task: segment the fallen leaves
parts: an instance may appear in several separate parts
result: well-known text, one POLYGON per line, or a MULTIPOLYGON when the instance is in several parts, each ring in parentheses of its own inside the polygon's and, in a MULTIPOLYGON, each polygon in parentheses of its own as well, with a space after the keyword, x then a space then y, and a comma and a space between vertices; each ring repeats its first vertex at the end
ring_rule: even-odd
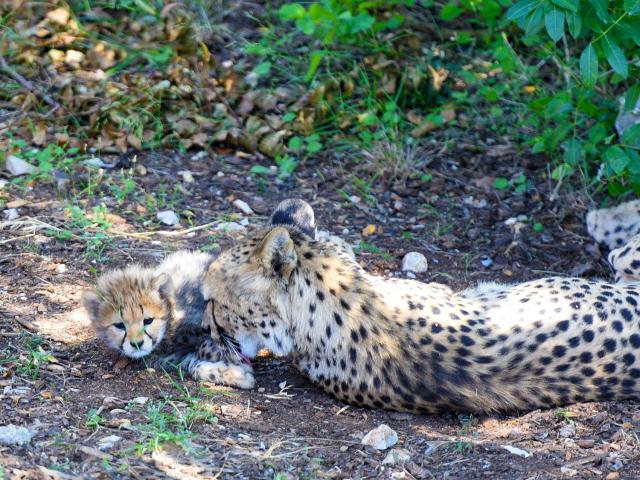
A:
MULTIPOLYGON (((220 58, 219 48, 195 34, 193 11, 176 4, 168 4, 159 12, 152 9, 162 21, 143 21, 141 16, 119 9, 74 10, 70 7, 20 1, 9 26, 16 34, 9 37, 6 51, 17 52, 8 59, 16 77, 24 80, 10 100, 15 111, 20 113, 11 128, 15 138, 22 138, 39 147, 52 143, 81 149, 96 148, 105 153, 118 153, 155 147, 207 148, 214 144, 223 144, 274 157, 287 151, 287 139, 295 135, 309 136, 329 120, 349 134, 357 134, 363 130, 371 132, 388 127, 387 96, 441 92, 451 73, 444 68, 427 64, 417 52, 424 46, 415 38, 410 42, 394 41, 392 50, 366 55, 362 63, 369 70, 351 69, 321 80, 309 91, 307 85, 287 83, 287 87, 273 87, 269 85, 276 70, 274 61, 249 58, 237 64, 220 58), (375 92, 378 101, 371 105, 369 81, 363 82, 363 74, 380 87, 375 92)), ((409 120, 416 125, 412 135, 420 137, 453 121, 456 116, 454 109, 446 106, 438 115, 425 117, 425 108, 416 108, 409 120)))

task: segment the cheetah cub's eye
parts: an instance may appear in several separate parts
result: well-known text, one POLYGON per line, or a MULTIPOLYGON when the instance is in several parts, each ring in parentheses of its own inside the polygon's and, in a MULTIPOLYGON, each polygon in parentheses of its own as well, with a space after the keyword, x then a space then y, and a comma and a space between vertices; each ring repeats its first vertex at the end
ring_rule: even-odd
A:
POLYGON ((143 320, 143 324, 146 326, 150 325, 154 320, 154 318, 152 317, 148 318, 146 318, 143 320))
POLYGON ((113 324, 114 327, 121 330, 125 330, 126 328, 125 324, 122 322, 118 322, 113 324))

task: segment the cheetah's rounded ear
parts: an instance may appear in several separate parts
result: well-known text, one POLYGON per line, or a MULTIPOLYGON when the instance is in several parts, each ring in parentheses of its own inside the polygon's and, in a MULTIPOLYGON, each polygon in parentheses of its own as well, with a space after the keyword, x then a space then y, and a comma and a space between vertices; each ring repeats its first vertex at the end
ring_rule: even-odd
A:
POLYGON ((281 225, 290 226, 294 226, 315 240, 317 234, 315 216, 313 208, 304 200, 294 198, 281 201, 276 207, 270 218, 270 225, 275 226, 281 225))
POLYGON ((91 320, 94 321, 100 317, 100 312, 102 301, 96 291, 92 290, 85 290, 82 294, 82 302, 91 320))
POLYGON ((269 276, 273 275, 288 280, 291 273, 296 266, 297 262, 297 256, 293 242, 287 229, 283 227, 275 227, 270 230, 257 247, 254 254, 257 259, 269 276))
POLYGON ((173 287, 173 283, 170 276, 166 273, 160 273, 154 277, 151 282, 151 285, 153 289, 157 290, 161 298, 166 299, 168 298, 170 294, 173 287))

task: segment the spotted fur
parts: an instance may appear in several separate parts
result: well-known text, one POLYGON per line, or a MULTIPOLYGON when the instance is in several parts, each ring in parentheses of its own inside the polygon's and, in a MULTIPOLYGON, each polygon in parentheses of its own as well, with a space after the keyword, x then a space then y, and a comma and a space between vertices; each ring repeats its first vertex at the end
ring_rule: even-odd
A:
POLYGON ((611 250, 621 247, 629 241, 634 236, 640 233, 640 200, 626 202, 614 207, 589 211, 586 218, 588 231, 597 242, 603 243, 611 250))
POLYGON ((252 356, 262 346, 293 357, 295 363, 311 380, 339 399, 355 405, 414 412, 464 411, 469 412, 516 412, 586 401, 640 398, 640 287, 570 278, 553 277, 514 285, 487 284, 458 293, 443 285, 372 276, 334 244, 313 239, 294 227, 272 227, 260 232, 220 255, 210 266, 204 278, 203 294, 213 302, 216 324, 238 340, 243 353, 252 356))
POLYGON ((623 246, 611 251, 608 256, 608 260, 611 265, 614 272, 616 283, 627 284, 640 282, 640 234, 634 236, 623 246))

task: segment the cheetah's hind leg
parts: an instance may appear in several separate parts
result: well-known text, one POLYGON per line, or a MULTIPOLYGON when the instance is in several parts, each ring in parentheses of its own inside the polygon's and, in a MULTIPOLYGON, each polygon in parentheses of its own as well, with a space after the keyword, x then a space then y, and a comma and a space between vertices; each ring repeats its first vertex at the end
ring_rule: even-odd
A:
POLYGON ((634 236, 624 245, 611 251, 608 256, 608 260, 614 272, 615 278, 615 282, 621 284, 628 284, 640 282, 640 233, 634 236))

